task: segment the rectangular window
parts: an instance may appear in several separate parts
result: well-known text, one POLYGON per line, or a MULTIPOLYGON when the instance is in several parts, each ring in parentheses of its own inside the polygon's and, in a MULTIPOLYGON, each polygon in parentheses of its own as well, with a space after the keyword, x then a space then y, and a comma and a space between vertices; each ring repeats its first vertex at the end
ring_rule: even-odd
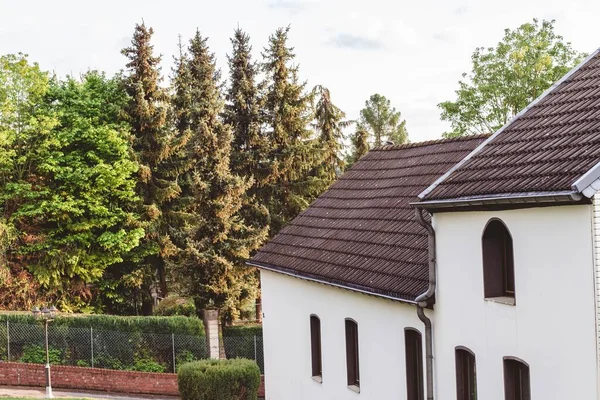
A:
POLYGON ((320 320, 316 315, 311 315, 310 319, 311 341, 311 348, 312 370, 312 376, 322 378, 322 365, 321 342, 321 329, 320 320))
POLYGON ((521 361, 509 358, 504 358, 504 370, 505 392, 505 400, 531 400, 530 393, 530 378, 529 367, 521 361))
POLYGON ((346 319, 345 322, 346 344, 347 377, 348 386, 360 387, 359 366, 358 330, 357 323, 350 319, 346 319))
POLYGON ((458 348, 455 350, 456 366, 457 392, 457 400, 477 400, 476 377, 475 355, 465 348, 458 348))
POLYGON ((407 390, 407 400, 424 400, 423 377, 422 335, 417 331, 412 329, 405 329, 405 346, 406 368, 407 390))

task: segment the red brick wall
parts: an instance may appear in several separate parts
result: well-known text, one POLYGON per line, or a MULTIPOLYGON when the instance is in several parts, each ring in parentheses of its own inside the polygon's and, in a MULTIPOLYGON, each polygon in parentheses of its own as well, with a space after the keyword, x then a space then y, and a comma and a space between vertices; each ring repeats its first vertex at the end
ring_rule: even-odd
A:
MULTIPOLYGON (((87 390, 93 390, 133 394, 148 394, 178 396, 177 374, 167 373, 151 373, 65 366, 52 366, 51 372, 53 388, 61 388, 87 390)), ((5 362, 0 362, 0 385, 25 386, 45 386, 45 375, 44 366, 39 364, 32 364, 5 362)))
MULTIPOLYGON (((177 375, 170 373, 152 373, 66 366, 52 366, 51 370, 52 384, 53 388, 58 388, 101 391, 132 394, 145 394, 178 396, 177 375)), ((45 365, 8 362, 0 362, 0 385, 45 387, 45 365)), ((264 397, 264 378, 261 376, 261 385, 259 391, 259 397, 264 397)))

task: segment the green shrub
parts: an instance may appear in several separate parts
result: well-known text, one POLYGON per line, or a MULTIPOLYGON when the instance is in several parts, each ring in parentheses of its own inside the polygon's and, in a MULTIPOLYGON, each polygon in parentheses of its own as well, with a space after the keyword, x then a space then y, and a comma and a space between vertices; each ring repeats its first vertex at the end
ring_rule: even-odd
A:
POLYGON ((192 352, 188 350, 186 350, 179 352, 176 356, 176 365, 179 366, 186 363, 192 362, 197 360, 197 357, 192 352))
POLYGON ((250 337, 258 336, 262 336, 262 325, 258 324, 253 324, 251 325, 244 325, 225 327, 223 329, 223 336, 235 336, 237 337, 242 336, 252 336, 250 337))
POLYGON ((149 372, 153 372, 160 373, 165 372, 166 368, 165 366, 157 362, 151 358, 141 358, 135 360, 134 365, 130 369, 134 371, 149 372))
MULTIPOLYGON (((191 318, 182 316, 160 317, 162 316, 123 316, 101 315, 77 315, 61 314, 55 318, 50 327, 54 329, 61 326, 65 326, 73 328, 84 328, 88 329, 91 327, 96 330, 148 333, 174 334, 200 336, 204 336, 204 328, 201 320, 195 317, 191 318)), ((0 319, 4 324, 7 319, 10 324, 26 324, 31 325, 35 324, 40 325, 40 322, 29 313, 17 314, 12 313, 0 315, 0 319)))
POLYGON ((116 358, 103 355, 101 355, 94 358, 94 368, 100 368, 120 370, 126 370, 127 366, 120 360, 116 358))
POLYGON ((192 317, 196 316, 196 308, 194 303, 191 299, 179 296, 169 296, 161 301, 155 309, 154 314, 157 316, 183 316, 192 317))
POLYGON ((243 359, 235 359, 231 360, 205 360, 188 363, 181 366, 178 370, 178 386, 182 400, 256 400, 260 381, 260 370, 254 361, 243 359))
POLYGON ((90 362, 86 360, 77 360, 76 362, 76 366, 81 367, 90 367, 90 362))
MULTIPOLYGON (((25 363, 29 363, 46 364, 46 352, 44 347, 36 345, 28 345, 23 347, 23 353, 19 360, 21 362, 25 363)), ((50 364, 62 364, 62 354, 61 350, 50 347, 48 352, 50 364)))

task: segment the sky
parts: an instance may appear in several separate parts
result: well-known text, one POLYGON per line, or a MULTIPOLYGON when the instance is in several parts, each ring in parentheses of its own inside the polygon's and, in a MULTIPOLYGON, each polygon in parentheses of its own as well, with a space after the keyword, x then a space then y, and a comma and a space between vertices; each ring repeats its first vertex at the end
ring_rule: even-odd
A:
POLYGON ((259 60, 261 51, 276 28, 291 25, 290 45, 294 47, 301 77, 309 86, 322 85, 330 89, 333 101, 352 119, 356 119, 369 96, 377 92, 386 96, 407 122, 409 137, 412 142, 439 138, 449 127, 440 117, 437 103, 454 99, 461 73, 470 71, 470 57, 476 47, 491 47, 502 39, 505 27, 513 29, 533 18, 556 20, 556 31, 580 51, 591 52, 600 46, 600 24, 596 23, 600 10, 600 0, 506 0, 500 1, 478 0, 233 0, 162 0, 106 0, 100 1, 38 0, 20 1, 0 0, 0 54, 23 52, 43 68, 63 76, 68 74, 76 76, 90 69, 102 70, 112 74, 124 68, 125 60, 119 50, 128 45, 135 25, 143 20, 156 31, 153 40, 155 51, 163 55, 163 73, 168 76, 177 50, 178 34, 186 41, 198 30, 209 39, 209 44, 223 73, 227 77, 226 55, 231 51, 230 38, 238 25, 250 35, 255 57, 259 60))

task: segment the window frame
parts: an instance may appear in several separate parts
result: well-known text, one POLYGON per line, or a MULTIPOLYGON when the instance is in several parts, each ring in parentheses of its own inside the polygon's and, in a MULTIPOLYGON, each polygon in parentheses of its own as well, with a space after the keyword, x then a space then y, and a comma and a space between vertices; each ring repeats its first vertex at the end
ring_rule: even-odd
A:
POLYGON ((358 324, 353 318, 345 318, 345 332, 346 354, 347 385, 349 389, 359 392, 360 386, 360 366, 359 347, 358 328, 358 324))
POLYGON ((423 338, 421 332, 414 328, 404 328, 405 350, 406 380, 407 400, 424 400, 424 383, 423 350, 423 338))
POLYGON ((486 224, 483 230, 481 238, 484 299, 498 301, 506 304, 515 305, 516 301, 515 265, 514 260, 514 244, 511 232, 506 224, 500 218, 491 218, 486 224))
POLYGON ((310 332, 311 354, 311 377, 315 380, 320 383, 322 382, 322 351, 321 328, 321 322, 319 317, 315 314, 310 314, 310 332))
POLYGON ((505 400, 531 400, 530 367, 528 363, 517 357, 508 356, 503 358, 504 390, 505 400), (514 376, 517 371, 519 374, 519 384, 520 388, 516 387, 517 383, 514 376))
POLYGON ((455 353, 456 384, 457 392, 457 400, 477 400, 477 383, 476 360, 475 353, 468 348, 463 346, 455 346, 455 353), (466 359, 466 365, 464 364, 466 359))

